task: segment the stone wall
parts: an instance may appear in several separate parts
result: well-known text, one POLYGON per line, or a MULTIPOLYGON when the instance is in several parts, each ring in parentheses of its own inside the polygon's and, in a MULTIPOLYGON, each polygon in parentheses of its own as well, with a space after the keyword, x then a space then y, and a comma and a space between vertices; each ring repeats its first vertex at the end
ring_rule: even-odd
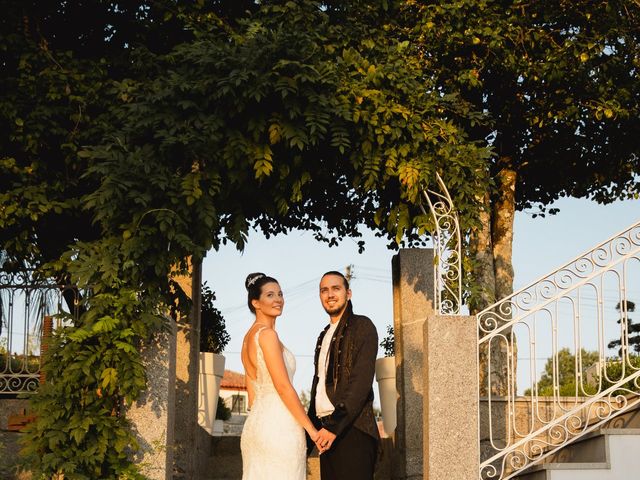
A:
POLYGON ((19 456, 19 452, 22 447, 20 440, 24 435, 23 433, 7 431, 8 425, 8 417, 12 415, 22 414, 24 410, 29 413, 29 399, 6 398, 0 397, 0 479, 7 480, 31 480, 30 472, 25 469, 24 460, 19 456))
POLYGON ((22 399, 4 398, 0 397, 0 430, 6 430, 8 427, 8 417, 12 415, 22 414, 25 410, 28 414, 29 408, 29 399, 22 399))

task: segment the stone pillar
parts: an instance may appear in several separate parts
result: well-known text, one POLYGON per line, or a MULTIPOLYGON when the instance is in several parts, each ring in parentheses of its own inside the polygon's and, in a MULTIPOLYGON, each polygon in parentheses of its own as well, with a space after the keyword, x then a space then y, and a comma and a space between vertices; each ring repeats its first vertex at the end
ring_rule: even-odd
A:
POLYGON ((424 326, 424 375, 425 385, 423 405, 424 480, 468 480, 477 478, 480 459, 478 429, 478 356, 476 319, 472 316, 433 316, 428 318, 424 326))
POLYGON ((127 412, 127 417, 131 421, 140 447, 134 454, 134 459, 141 467, 142 473, 152 480, 170 480, 173 463, 175 396, 175 321, 168 320, 172 330, 170 332, 157 334, 153 341, 143 346, 141 353, 143 363, 147 373, 147 388, 138 400, 127 412))
POLYGON ((196 479, 198 457, 200 453, 197 440, 198 426, 198 388, 200 323, 201 307, 201 286, 202 264, 198 263, 192 265, 190 276, 174 278, 183 290, 192 300, 192 307, 191 314, 187 317, 177 319, 176 352, 175 358, 176 368, 175 396, 176 400, 175 417, 175 445, 173 479, 196 479))
POLYGON ((432 249, 402 249, 392 258, 395 351, 397 374, 397 388, 399 396, 397 407, 397 424, 395 436, 395 447, 392 470, 394 479, 423 479, 423 438, 420 426, 423 424, 423 393, 425 380, 423 376, 423 327, 427 318, 434 314, 433 291, 433 265, 434 257, 432 249))

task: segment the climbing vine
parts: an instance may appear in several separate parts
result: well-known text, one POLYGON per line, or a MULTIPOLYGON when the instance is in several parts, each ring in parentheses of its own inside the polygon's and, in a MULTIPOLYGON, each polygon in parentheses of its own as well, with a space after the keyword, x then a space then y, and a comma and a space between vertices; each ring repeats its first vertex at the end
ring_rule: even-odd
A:
MULTIPOLYGON (((312 1, 264 3, 253 13, 232 22, 212 11, 187 16, 182 12, 167 12, 171 18, 181 18, 190 38, 158 53, 132 43, 125 74, 118 76, 102 67, 91 71, 90 88, 71 112, 61 105, 57 118, 74 119, 87 130, 52 138, 69 143, 57 171, 41 159, 42 152, 20 152, 2 159, 11 176, 7 182, 8 200, 28 185, 34 192, 32 202, 12 204, 17 217, 0 210, 0 226, 10 227, 17 234, 2 241, 10 261, 34 262, 42 275, 75 285, 83 294, 81 316, 54 335, 44 367, 48 380, 32 401, 37 420, 31 426, 24 447, 34 469, 49 479, 62 474, 65 479, 144 478, 131 458, 139 446, 125 414, 147 385, 139 348, 170 321, 167 314, 178 307, 186 315, 191 305, 175 299, 182 294, 170 276, 186 272, 186 259, 201 260, 207 251, 229 241, 242 248, 252 225, 270 236, 297 228, 312 230, 318 239, 333 244, 345 236, 357 237, 360 224, 370 225, 396 243, 423 233, 428 221, 416 207, 422 186, 432 181, 434 171, 441 171, 469 225, 472 221, 476 194, 486 186, 484 163, 488 149, 468 141, 457 119, 482 117, 458 98, 430 88, 422 54, 407 41, 383 34, 393 14, 386 2, 346 2, 339 7, 321 8, 312 1), (65 214, 72 232, 75 219, 84 229, 65 237, 65 245, 48 246, 38 224, 58 215, 65 214), (60 198, 59 213, 54 206, 40 212, 38 205, 48 205, 53 197, 60 198), (66 189, 68 172, 73 172, 73 188, 66 189), (29 166, 34 157, 40 159, 35 174, 29 166), (61 189, 50 191, 50 180, 57 181, 61 189), (21 234, 29 248, 13 240, 21 234)), ((77 68, 81 82, 84 61, 68 53, 68 62, 77 68)), ((37 50, 31 53, 43 62, 48 53, 37 50)), ((23 80, 35 82, 38 77, 27 71, 23 80)), ((69 70, 52 68, 57 78, 69 70)))

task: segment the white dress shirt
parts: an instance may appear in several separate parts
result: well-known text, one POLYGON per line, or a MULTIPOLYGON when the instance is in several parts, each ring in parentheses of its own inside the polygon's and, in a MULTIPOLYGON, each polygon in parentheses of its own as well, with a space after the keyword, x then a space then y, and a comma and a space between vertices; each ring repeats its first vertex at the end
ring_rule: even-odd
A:
POLYGON ((315 400, 314 398, 316 414, 319 417, 323 417, 331 414, 335 409, 326 392, 326 384, 327 366, 332 338, 340 321, 334 323, 331 323, 323 339, 318 359, 318 370, 317 374, 319 378, 316 391, 315 400))

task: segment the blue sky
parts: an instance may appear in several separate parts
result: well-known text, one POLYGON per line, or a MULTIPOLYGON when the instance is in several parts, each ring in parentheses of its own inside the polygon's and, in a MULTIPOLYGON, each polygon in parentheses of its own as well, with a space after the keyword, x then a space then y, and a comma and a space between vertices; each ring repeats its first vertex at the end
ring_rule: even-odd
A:
MULTIPOLYGON (((320 276, 327 270, 345 270, 346 265, 353 265, 353 277, 352 285, 354 310, 371 318, 377 327, 381 339, 392 319, 391 257, 397 252, 386 249, 386 242, 370 233, 365 233, 366 251, 360 255, 355 240, 346 239, 337 247, 330 248, 314 240, 310 233, 296 232, 266 239, 260 233, 252 232, 244 252, 239 252, 230 245, 224 246, 217 252, 210 252, 204 262, 203 279, 217 294, 217 307, 223 312, 231 340, 224 353, 228 369, 243 372, 239 354, 242 338, 254 319, 246 305, 245 277, 248 273, 261 271, 278 279, 284 292, 286 305, 283 314, 277 321, 276 328, 284 344, 297 356, 297 369, 293 384, 298 391, 310 389, 313 373, 312 356, 317 336, 328 320, 318 301, 318 284, 320 276)), ((515 272, 515 290, 525 286, 622 230, 640 219, 640 199, 604 205, 585 200, 563 199, 554 204, 560 211, 558 215, 534 218, 527 212, 518 212, 515 219, 513 260, 515 272)), ((632 285, 637 292, 635 299, 640 297, 640 285, 632 285)), ((632 291, 629 298, 634 298, 632 291)))

